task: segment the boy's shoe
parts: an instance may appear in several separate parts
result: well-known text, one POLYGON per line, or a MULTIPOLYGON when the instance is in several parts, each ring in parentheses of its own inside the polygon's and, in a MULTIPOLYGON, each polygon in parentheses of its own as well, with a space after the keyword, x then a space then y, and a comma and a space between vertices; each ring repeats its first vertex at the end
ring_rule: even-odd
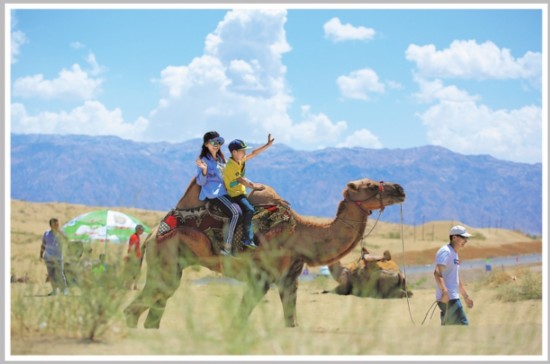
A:
POLYGON ((223 256, 232 256, 231 248, 230 246, 228 247, 227 246, 223 247, 220 251, 220 254, 223 256))
POLYGON ((66 296, 70 295, 69 294, 69 292, 67 288, 66 287, 63 291, 63 295, 66 296))
POLYGON ((248 248, 253 249, 257 248, 257 245, 253 244, 255 243, 250 241, 247 241, 243 242, 243 245, 248 248))
POLYGON ((48 296, 53 296, 57 295, 57 289, 54 289, 52 292, 48 293, 47 297, 48 296))

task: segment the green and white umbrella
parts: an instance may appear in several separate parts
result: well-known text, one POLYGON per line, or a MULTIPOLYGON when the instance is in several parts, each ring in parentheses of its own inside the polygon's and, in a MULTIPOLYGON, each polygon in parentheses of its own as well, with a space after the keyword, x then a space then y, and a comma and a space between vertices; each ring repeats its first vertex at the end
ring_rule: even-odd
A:
POLYGON ((97 242, 114 243, 123 244, 128 242, 129 238, 135 231, 135 226, 141 224, 144 228, 145 233, 152 231, 138 219, 130 215, 121 212, 105 209, 107 210, 98 210, 86 213, 76 217, 61 227, 70 241, 97 242))

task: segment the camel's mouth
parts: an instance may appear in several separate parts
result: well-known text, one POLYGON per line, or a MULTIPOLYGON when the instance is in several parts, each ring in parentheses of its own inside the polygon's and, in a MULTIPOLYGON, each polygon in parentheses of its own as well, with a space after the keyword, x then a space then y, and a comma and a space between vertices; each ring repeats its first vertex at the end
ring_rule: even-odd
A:
POLYGON ((395 184, 391 190, 387 189, 384 191, 388 192, 382 196, 383 205, 385 206, 397 204, 404 202, 406 198, 406 195, 401 185, 395 184))
POLYGON ((391 205, 399 204, 403 202, 404 202, 404 198, 400 198, 402 199, 393 199, 386 201, 384 201, 384 205, 388 206, 391 205))
POLYGON ((406 195, 404 190, 402 186, 398 184, 395 184, 390 186, 386 185, 384 188, 385 193, 386 192, 388 198, 391 198, 397 201, 401 202, 405 200, 406 195))
POLYGON ((386 206, 401 203, 405 200, 406 195, 402 186, 396 183, 375 182, 371 180, 364 181, 357 181, 348 183, 348 188, 345 192, 344 196, 350 200, 356 202, 361 201, 363 208, 373 210, 380 209, 386 206))

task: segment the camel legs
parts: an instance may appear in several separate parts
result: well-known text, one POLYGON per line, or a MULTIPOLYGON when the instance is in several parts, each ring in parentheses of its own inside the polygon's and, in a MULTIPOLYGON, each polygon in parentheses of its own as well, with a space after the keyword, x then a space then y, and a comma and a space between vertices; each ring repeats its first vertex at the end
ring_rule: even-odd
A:
POLYGON ((248 319, 252 311, 260 301, 265 295, 269 289, 269 282, 266 280, 259 277, 259 279, 252 279, 248 280, 237 314, 233 320, 232 325, 234 327, 240 327, 244 325, 248 319))
POLYGON ((159 328, 160 324, 166 305, 168 299, 172 296, 179 286, 181 278, 182 269, 178 268, 177 274, 172 273, 172 277, 161 281, 153 280, 148 277, 145 286, 142 291, 124 311, 128 327, 137 327, 138 319, 144 311, 149 310, 147 317, 144 324, 144 328, 159 328))
POLYGON ((293 277, 285 276, 280 283, 278 283, 279 294, 283 308, 283 312, 285 321, 285 325, 288 327, 296 327, 297 325, 296 309, 297 295, 298 281, 297 277, 293 277))
MULTIPOLYGON (((147 317, 144 324, 144 328, 159 328, 161 319, 163 315, 167 301, 174 293, 179 286, 183 268, 178 267, 176 272, 172 271, 170 277, 161 280, 153 279, 148 275, 145 286, 142 291, 124 311, 126 318, 127 327, 135 328, 142 313, 149 309, 147 317)), ((166 275, 170 272, 162 272, 162 275, 166 275)))
POLYGON ((304 261, 300 259, 301 260, 295 260, 291 262, 287 272, 277 283, 279 294, 283 308, 283 311, 286 327, 298 327, 296 311, 297 296, 298 282, 298 278, 302 271, 304 265, 304 261))
POLYGON ((144 328, 159 328, 161 319, 163 315, 167 301, 174 293, 179 286, 184 265, 184 261, 177 251, 177 245, 174 249, 169 249, 175 247, 165 247, 161 257, 152 256, 153 252, 148 252, 149 256, 146 282, 142 291, 124 311, 126 318, 127 327, 135 328, 142 313, 149 309, 147 317, 144 324, 144 328))
MULTIPOLYGON (((150 289, 150 294, 152 305, 150 305, 148 314, 144 323, 144 328, 154 328, 158 329, 160 325, 160 322, 164 313, 167 301, 174 293, 180 285, 183 267, 179 266, 175 267, 170 267, 171 269, 162 271, 167 276, 159 282, 154 282, 152 289, 150 289)), ((147 294, 144 288, 143 295, 147 294)))
POLYGON ((123 312, 126 318, 126 323, 129 328, 136 328, 138 323, 139 318, 143 312, 149 308, 150 306, 146 301, 144 296, 143 291, 131 302, 131 304, 126 307, 123 312))

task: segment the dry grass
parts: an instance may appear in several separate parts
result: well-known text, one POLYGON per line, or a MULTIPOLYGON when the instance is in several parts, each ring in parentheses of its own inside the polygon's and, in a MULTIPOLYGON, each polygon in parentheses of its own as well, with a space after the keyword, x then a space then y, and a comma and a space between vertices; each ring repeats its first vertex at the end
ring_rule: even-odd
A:
POLYGON ((498 271, 487 276, 477 284, 481 287, 485 286, 497 289, 496 298, 506 302, 516 302, 526 300, 538 300, 542 299, 542 276, 525 267, 522 267, 507 271, 498 271))
MULTIPOLYGON (((284 327, 281 306, 277 291, 272 288, 252 314, 246 332, 232 332, 229 322, 239 303, 243 286, 218 283, 198 286, 196 279, 219 276, 204 268, 186 268, 180 287, 169 301, 159 330, 142 329, 143 316, 137 329, 127 329, 120 311, 138 292, 104 288, 106 284, 99 284, 102 293, 73 288, 70 296, 44 297, 51 287, 44 281, 46 269, 38 259, 41 235, 46 229, 49 217, 59 217, 61 224, 82 213, 96 208, 86 206, 63 204, 39 204, 11 200, 11 270, 18 277, 28 274, 29 284, 11 284, 11 355, 155 355, 198 356, 213 355, 214 361, 220 355, 259 355, 263 356, 302 355, 375 356, 394 357, 433 355, 520 355, 539 356, 543 353, 542 323, 542 301, 535 291, 542 289, 542 277, 540 269, 486 273, 481 271, 466 275, 468 288, 475 301, 474 309, 467 309, 471 327, 440 327, 438 313, 421 325, 434 298, 430 274, 409 278, 415 296, 408 301, 404 299, 385 300, 319 293, 323 290, 334 288, 337 284, 330 278, 322 277, 300 283, 297 308, 300 327, 292 329, 284 327), (522 287, 517 300, 509 301, 503 298, 513 287, 522 287), (535 296, 525 296, 525 287, 533 288, 535 296)), ((541 251, 541 243, 517 232, 469 228, 479 239, 473 239, 464 252, 470 250, 485 255, 489 248, 496 256, 507 255, 511 248, 532 252, 541 251)), ((448 228, 458 222, 436 222, 424 226, 425 231, 433 231, 434 238, 420 239, 419 227, 404 227, 405 256, 417 260, 433 258, 432 252, 446 240, 448 228)), ((402 249, 400 225, 379 222, 372 234, 367 237, 365 244, 375 254, 389 248, 396 257, 402 249)), ((132 214, 152 227, 164 216, 165 212, 113 208, 132 214)), ((345 259, 354 261, 359 255, 358 250, 345 259)), ((96 246, 93 254, 98 254, 106 247, 96 246)), ((119 249, 112 257, 123 256, 123 249, 119 249)), ((138 285, 143 286, 143 273, 138 285)))

